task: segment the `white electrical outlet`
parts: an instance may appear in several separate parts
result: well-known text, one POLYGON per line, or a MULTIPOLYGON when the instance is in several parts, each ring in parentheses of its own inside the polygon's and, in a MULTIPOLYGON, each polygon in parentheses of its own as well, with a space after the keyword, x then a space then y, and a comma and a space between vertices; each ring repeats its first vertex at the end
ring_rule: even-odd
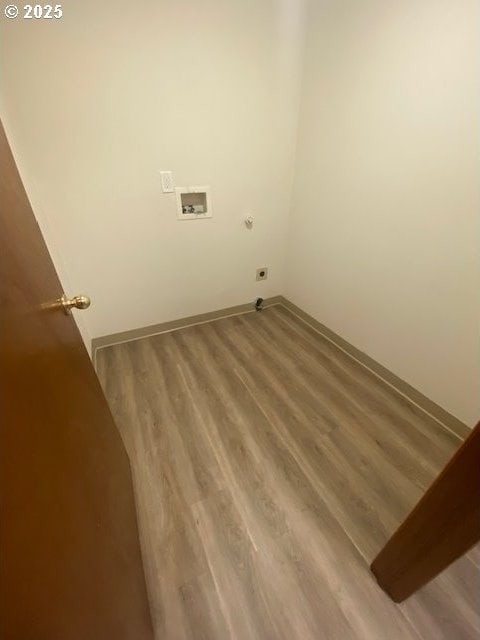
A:
POLYGON ((174 186, 173 175, 171 171, 160 171, 161 180, 162 184, 162 189, 163 193, 174 193, 174 186))
POLYGON ((256 271, 256 279, 257 281, 266 280, 268 277, 268 270, 267 266, 262 268, 258 268, 256 271))

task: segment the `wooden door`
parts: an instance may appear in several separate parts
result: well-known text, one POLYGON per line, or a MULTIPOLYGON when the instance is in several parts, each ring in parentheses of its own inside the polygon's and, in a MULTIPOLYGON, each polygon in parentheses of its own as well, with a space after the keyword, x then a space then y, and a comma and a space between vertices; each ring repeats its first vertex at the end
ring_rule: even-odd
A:
POLYGON ((3 129, 0 124, 0 501, 0 637, 4 640, 148 640, 153 637, 140 550, 129 460, 74 320, 60 309, 43 310, 41 306, 60 297, 63 291, 22 184, 3 129))
POLYGON ((480 423, 478 423, 412 511, 383 548, 373 562, 371 568, 380 585, 395 602, 402 602, 464 554, 476 544, 480 543, 480 423))

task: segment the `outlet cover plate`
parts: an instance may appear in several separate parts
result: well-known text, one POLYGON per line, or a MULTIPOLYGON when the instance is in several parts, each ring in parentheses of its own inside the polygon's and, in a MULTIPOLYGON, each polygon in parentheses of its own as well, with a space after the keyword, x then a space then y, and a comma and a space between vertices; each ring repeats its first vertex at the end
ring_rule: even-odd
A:
POLYGON ((163 193, 174 193, 174 184, 173 175, 171 171, 160 171, 161 180, 162 184, 162 189, 163 193))

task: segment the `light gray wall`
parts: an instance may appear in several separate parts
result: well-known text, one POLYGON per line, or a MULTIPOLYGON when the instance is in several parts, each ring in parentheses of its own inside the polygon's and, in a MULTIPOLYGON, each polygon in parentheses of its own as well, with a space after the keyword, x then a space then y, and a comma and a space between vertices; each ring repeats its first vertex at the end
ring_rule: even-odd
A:
POLYGON ((102 2, 97 0, 64 0, 61 21, 2 20, 2 116, 29 194, 63 280, 70 293, 85 292, 93 298, 88 314, 78 315, 87 339, 239 304, 281 293, 299 96, 302 3, 297 0, 243 0, 239 3, 221 0, 157 0, 102 2), (162 195, 158 170, 173 170, 177 186, 210 185, 215 218, 201 221, 176 221, 175 195, 162 195), (256 283, 256 267, 269 266, 269 280, 256 283), (254 229, 248 232, 242 220, 249 213, 255 217, 254 229))
POLYGON ((91 294, 94 303, 88 313, 77 316, 87 345, 92 337, 146 326, 283 293, 303 309, 465 422, 472 424, 480 416, 480 257, 479 140, 480 6, 477 0, 337 1, 311 2, 303 72, 303 4, 297 0, 187 1, 146 0, 141 3, 66 0, 62 21, 2 20, 2 117, 35 211, 67 292, 91 294), (174 197, 161 194, 158 169, 173 169, 177 185, 210 184, 216 217, 206 221, 176 222, 174 197), (269 280, 257 284, 253 276, 258 266, 269 266, 269 280), (242 225, 246 213, 257 218, 252 233, 242 225), (294 171, 295 181, 289 231, 288 222, 294 171))
POLYGON ((474 0, 339 1, 312 2, 308 26, 299 136, 287 264, 286 295, 300 307, 470 426, 480 418, 480 207, 479 181, 480 53, 480 3, 474 0))

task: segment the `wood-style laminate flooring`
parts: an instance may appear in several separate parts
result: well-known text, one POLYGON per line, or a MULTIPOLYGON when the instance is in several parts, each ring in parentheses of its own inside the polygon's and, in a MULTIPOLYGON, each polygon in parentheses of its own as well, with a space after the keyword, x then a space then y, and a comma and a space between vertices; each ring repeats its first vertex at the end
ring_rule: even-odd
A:
POLYGON ((379 588, 369 570, 369 563, 461 443, 461 438, 440 425, 279 304, 264 311, 226 318, 97 351, 97 370, 131 459, 136 491, 141 541, 153 618, 157 640, 314 640, 463 640, 479 638, 480 558, 474 550, 403 604, 395 606, 379 588))

